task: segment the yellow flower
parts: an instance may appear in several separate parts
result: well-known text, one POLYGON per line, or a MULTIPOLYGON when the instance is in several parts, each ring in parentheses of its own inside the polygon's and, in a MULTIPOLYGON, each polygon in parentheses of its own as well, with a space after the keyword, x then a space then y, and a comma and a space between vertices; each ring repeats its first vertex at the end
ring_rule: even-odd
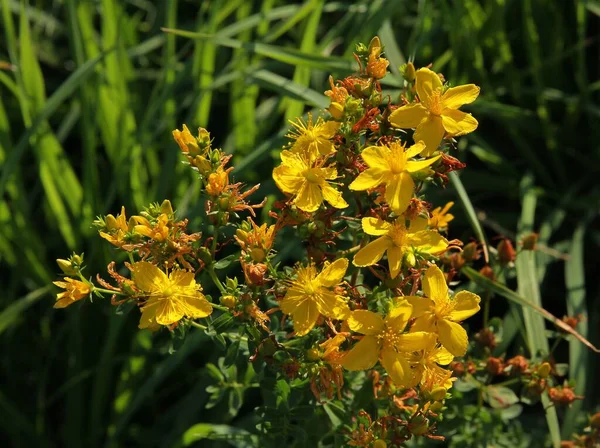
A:
POLYGON ((286 294, 280 305, 282 312, 291 316, 294 322, 294 328, 297 336, 302 336, 308 333, 315 325, 320 315, 335 319, 345 319, 350 311, 343 297, 331 290, 342 281, 348 266, 348 259, 339 259, 334 262, 326 265, 319 274, 314 265, 298 268, 296 279, 291 281, 286 294))
POLYGON ((89 284, 65 276, 64 281, 58 281, 52 282, 57 286, 66 290, 57 295, 55 305, 54 303, 54 308, 64 308, 89 295, 91 291, 89 284))
POLYGON ((265 259, 270 251, 274 242, 276 227, 275 225, 267 226, 266 222, 260 226, 258 226, 250 217, 249 220, 253 230, 246 231, 241 228, 236 230, 235 239, 245 253, 256 263, 262 263, 265 259))
POLYGON ((452 385, 451 373, 439 366, 451 364, 455 356, 442 346, 438 345, 436 338, 434 338, 421 351, 412 353, 409 358, 413 374, 412 387, 419 383, 423 384, 428 383, 432 388, 441 386, 448 390, 452 385))
POLYGON ((224 170, 222 167, 218 167, 216 173, 211 173, 208 177, 206 188, 207 193, 212 196, 217 197, 223 193, 228 185, 229 185, 228 170, 224 170))
POLYGON ((172 135, 183 153, 191 155, 192 157, 200 153, 200 148, 197 140, 190 132, 186 125, 184 123, 182 131, 176 130, 172 131, 172 135))
POLYGON ((182 270, 174 270, 167 274, 154 265, 148 262, 138 262, 131 265, 131 269, 135 286, 149 296, 146 302, 141 308, 142 314, 138 328, 155 328, 159 325, 170 326, 185 317, 196 319, 206 317, 212 313, 212 306, 202 294, 200 285, 196 284, 193 272, 182 270))
POLYGON ((407 301, 403 300, 394 307, 385 319, 373 312, 365 310, 359 310, 353 311, 347 322, 351 330, 365 335, 341 360, 342 366, 348 370, 365 370, 373 368, 378 360, 396 385, 401 386, 408 386, 411 381, 411 369, 408 360, 408 353, 420 350, 429 345, 435 338, 434 334, 422 332, 403 333, 412 312, 412 307, 407 301))
POLYGON ((116 218, 111 214, 107 215, 104 220, 106 232, 99 231, 99 235, 117 247, 123 246, 125 237, 127 232, 131 232, 133 229, 133 220, 130 224, 126 217, 125 207, 122 206, 120 214, 116 218))
POLYGON ((425 230, 426 224, 426 219, 416 219, 412 221, 409 229, 406 228, 404 217, 398 218, 393 224, 373 217, 362 218, 362 227, 365 233, 379 237, 358 251, 353 260, 353 265, 361 267, 375 265, 383 256, 386 251, 391 277, 395 278, 401 271, 403 256, 411 249, 428 254, 435 254, 445 251, 448 246, 448 241, 437 232, 432 230, 425 230))
POLYGON ((376 79, 380 79, 385 77, 389 63, 388 60, 380 56, 382 51, 382 46, 379 38, 376 35, 372 40, 369 46, 369 56, 366 69, 367 74, 372 77, 376 79))
POLYGON ((480 88, 474 84, 470 84, 449 88, 445 92, 441 81, 437 74, 427 68, 420 68, 416 74, 416 90, 421 102, 408 104, 397 109, 391 114, 389 120, 392 125, 399 128, 416 128, 414 135, 414 141, 423 141, 426 146, 423 156, 429 156, 437 149, 445 133, 451 136, 457 136, 467 134, 474 131, 478 125, 477 120, 471 115, 457 109, 463 105, 471 103, 479 96, 480 88))
POLYGON ((285 136, 295 141, 291 148, 292 152, 309 154, 314 157, 321 155, 327 155, 336 150, 331 139, 334 137, 340 126, 340 122, 330 121, 325 122, 320 116, 313 126, 312 115, 308 113, 308 122, 306 123, 299 117, 296 122, 289 122, 296 128, 285 136))
POLYGON ((340 119, 343 115, 345 107, 346 100, 349 96, 348 92, 346 88, 342 86, 336 86, 334 83, 333 77, 329 75, 329 82, 331 86, 331 90, 328 90, 323 93, 330 98, 331 102, 328 110, 332 117, 336 119, 340 119))
POLYGON ((440 156, 417 161, 408 160, 424 150, 424 144, 419 142, 406 150, 404 146, 394 141, 388 146, 371 146, 364 149, 361 155, 369 168, 362 172, 348 187, 352 190, 362 191, 375 188, 381 184, 385 185, 385 200, 395 212, 399 214, 404 212, 407 208, 413 195, 415 186, 411 173, 425 169, 437 160, 440 156))
POLYGON ((149 238, 153 239, 158 242, 163 242, 169 237, 169 226, 168 228, 169 218, 167 214, 163 213, 157 219, 153 226, 144 216, 134 216, 133 218, 138 225, 134 225, 134 231, 149 238))
POLYGON ((468 338, 466 331, 459 323, 477 313, 480 309, 480 296, 467 291, 461 291, 455 295, 454 299, 450 299, 444 275, 437 266, 433 265, 426 271, 422 287, 427 298, 419 297, 406 297, 414 307, 413 315, 416 319, 411 329, 415 331, 425 331, 438 333, 440 342, 453 356, 462 356, 467 352, 468 338))
POLYGON ((300 209, 307 212, 315 212, 324 200, 336 208, 346 208, 348 205, 339 191, 334 188, 328 181, 335 179, 337 175, 335 168, 323 167, 321 163, 316 162, 314 158, 308 155, 295 153, 284 150, 281 154, 282 164, 273 170, 273 177, 278 187, 285 193, 295 195, 293 202, 300 209))
POLYGON ((435 208, 432 212, 428 222, 429 227, 436 229, 442 230, 446 230, 448 226, 448 223, 454 219, 454 216, 448 212, 450 208, 455 204, 451 201, 446 204, 443 209, 440 207, 435 208))

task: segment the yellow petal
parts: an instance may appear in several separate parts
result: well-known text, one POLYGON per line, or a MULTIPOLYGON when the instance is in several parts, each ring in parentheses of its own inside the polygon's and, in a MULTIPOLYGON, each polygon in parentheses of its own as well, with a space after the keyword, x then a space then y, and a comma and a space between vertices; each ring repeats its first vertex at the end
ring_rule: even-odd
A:
POLYGON ((371 369, 377 362, 379 354, 379 345, 376 338, 373 336, 365 336, 358 343, 353 346, 351 350, 347 352, 341 360, 340 364, 347 370, 355 371, 371 369))
POLYGON ((323 198, 321 192, 321 190, 318 185, 309 182, 305 182, 300 189, 297 196, 293 201, 296 206, 302 210, 308 212, 313 212, 317 210, 320 206, 322 202, 323 198))
POLYGON ((437 330, 435 324, 435 316, 430 312, 425 312, 422 316, 417 318, 413 323, 410 328, 410 332, 436 332, 437 330))
POLYGON ((417 127, 413 137, 415 142, 423 141, 425 145, 425 149, 421 154, 426 157, 430 156, 434 152, 438 149, 444 135, 445 131, 442 120, 439 116, 430 115, 427 119, 423 120, 417 127))
POLYGON ((288 289, 284 298, 280 303, 280 307, 283 313, 290 315, 296 312, 296 309, 301 306, 304 301, 308 300, 303 292, 294 288, 288 289))
POLYGON ((348 203, 343 199, 341 192, 337 190, 327 183, 325 183, 321 186, 322 190, 323 198, 332 206, 335 208, 342 209, 348 207, 348 203))
POLYGON ((346 302, 342 296, 338 295, 331 291, 323 289, 321 289, 319 293, 314 296, 319 313, 327 317, 334 319, 345 320, 350 316, 351 312, 346 302))
POLYGON ((422 160, 416 161, 408 161, 406 164, 406 170, 410 173, 416 172, 426 168, 431 165, 441 157, 441 153, 440 155, 430 158, 422 160))
POLYGON ((344 258, 340 258, 325 267, 317 277, 317 281, 321 283, 322 285, 327 287, 331 287, 335 286, 341 282, 345 274, 349 264, 348 260, 344 258))
POLYGON ((279 154, 283 164, 284 165, 293 169, 298 172, 301 172, 309 168, 312 160, 305 154, 299 154, 288 150, 284 150, 279 154))
POLYGON ((131 266, 132 276, 133 274, 133 280, 136 286, 143 291, 148 293, 152 293, 160 289, 160 286, 170 282, 165 273, 157 267, 151 263, 142 261, 135 263, 131 266))
POLYGON ((425 143, 421 141, 419 141, 407 149, 406 150, 404 154, 406 159, 409 159, 423 152, 425 148, 425 143))
POLYGON ((302 176, 294 169, 284 165, 281 165, 275 168, 274 168, 272 176, 277 186, 282 192, 290 194, 294 194, 298 192, 302 186, 306 179, 302 176))
POLYGON ((156 324, 155 319, 157 307, 159 303, 158 301, 145 305, 142 309, 142 313, 139 324, 138 328, 142 329, 151 327, 156 324))
POLYGON ((355 191, 362 191, 375 188, 376 187, 385 181, 388 173, 380 170, 377 168, 368 168, 368 169, 359 174, 349 186, 348 189, 355 191))
POLYGON ((463 105, 472 103, 478 96, 480 92, 480 88, 473 84, 464 85, 450 88, 442 95, 442 104, 444 108, 457 109, 463 105))
POLYGON ((441 80, 436 73, 427 68, 420 68, 416 74, 416 89, 420 100, 426 108, 429 108, 429 100, 433 93, 440 90, 442 86, 441 80))
POLYGON ((431 299, 423 297, 415 296, 404 296, 403 298, 407 300, 412 306, 412 317, 416 318, 421 316, 425 313, 432 310, 435 305, 431 299))
POLYGON ((466 352, 468 344, 468 337, 466 331, 460 324, 443 319, 437 320, 437 325, 440 343, 452 354, 455 356, 463 356, 466 352))
POLYGON ((371 146, 366 148, 362 151, 361 156, 365 162, 370 168, 374 168, 378 169, 382 171, 389 171, 390 169, 389 165, 387 161, 387 157, 390 153, 390 149, 386 146, 371 146))
POLYGON ((430 113, 421 103, 412 103, 401 107, 392 112, 389 118, 390 123, 395 127, 405 129, 410 128, 414 128, 430 113))
POLYGON ((365 310, 357 310, 352 312, 347 321, 350 329, 356 332, 367 335, 375 335, 381 333, 384 329, 384 321, 379 314, 365 310))
POLYGON ((189 271, 181 270, 175 270, 170 273, 169 278, 172 283, 178 286, 182 287, 186 287, 195 288, 196 283, 194 273, 189 271))
POLYGON ((392 227, 392 224, 377 218, 371 217, 366 217, 361 220, 362 227, 365 233, 375 236, 379 236, 387 234, 392 227))
POLYGON ((416 217, 416 218, 410 221, 409 228, 409 232, 411 233, 415 233, 421 231, 426 230, 428 223, 428 219, 426 218, 420 217, 416 217))
POLYGON ((322 137, 318 138, 309 145, 309 151, 322 155, 327 155, 336 150, 334 144, 326 138, 322 137))
POLYGON ((395 346, 397 350, 405 352, 410 352, 422 350, 430 346, 437 340, 437 336, 435 333, 418 331, 420 332, 412 332, 396 336, 396 342, 395 346))
POLYGON ((431 265, 426 272, 424 280, 422 283, 422 287, 423 291, 430 299, 434 301, 437 306, 445 303, 448 301, 448 289, 444 275, 440 269, 435 265, 431 265))
POLYGON ((450 109, 445 109, 442 114, 442 121, 444 129, 451 135, 456 136, 464 135, 472 132, 478 128, 478 121, 470 114, 458 110, 450 109))
POLYGON ((341 123, 334 121, 327 121, 320 124, 316 125, 313 132, 323 137, 323 138, 330 139, 334 137, 340 127, 341 123))
POLYGON ((353 259, 353 265, 360 267, 375 265, 383 256, 387 249, 393 246, 393 244, 387 236, 382 236, 368 244, 356 253, 353 259))
POLYGON ((166 326, 172 325, 180 320, 184 317, 184 312, 182 308, 176 305, 178 304, 174 300, 162 299, 156 307, 156 312, 155 319, 156 323, 166 326))
POLYGON ((203 318, 208 316, 212 313, 213 309, 211 304, 205 299, 203 294, 198 292, 193 296, 179 296, 178 298, 181 302, 181 304, 184 308, 185 316, 192 318, 203 318))
POLYGON ((447 350, 447 349, 443 347, 439 347, 430 355, 429 360, 441 365, 446 365, 451 363, 454 359, 454 355, 447 350))
POLYGON ((432 230, 426 230, 408 234, 408 239, 409 243, 420 251, 430 254, 435 254, 443 252, 448 248, 448 240, 445 238, 436 231, 432 230))
POLYGON ((466 291, 459 291, 454 298, 454 307, 453 311, 449 313, 448 318, 456 322, 462 321, 476 314, 480 309, 480 297, 473 293, 466 291))
POLYGON ((396 278, 401 271, 403 252, 401 247, 394 246, 389 248, 387 253, 388 259, 388 263, 390 271, 390 275, 392 279, 396 278))
POLYGON ((408 361, 404 355, 397 352, 390 348, 382 350, 381 363, 382 365, 396 386, 400 387, 409 385, 411 381, 411 370, 408 361))
POLYGON ((388 315, 385 320, 385 324, 387 328, 392 329, 398 333, 401 333, 405 328, 407 323, 411 316, 412 312, 412 306, 409 302, 405 300, 400 300, 403 299, 399 297, 395 299, 393 308, 390 311, 388 315))
POLYGON ((401 214, 407 209, 411 199, 412 199, 414 190, 414 182, 410 174, 402 172, 394 177, 386 186, 385 197, 387 202, 395 213, 401 214))
POLYGON ((294 328, 297 336, 302 336, 308 333, 314 326, 319 316, 318 309, 316 303, 310 300, 303 300, 296 308, 292 316, 294 328))

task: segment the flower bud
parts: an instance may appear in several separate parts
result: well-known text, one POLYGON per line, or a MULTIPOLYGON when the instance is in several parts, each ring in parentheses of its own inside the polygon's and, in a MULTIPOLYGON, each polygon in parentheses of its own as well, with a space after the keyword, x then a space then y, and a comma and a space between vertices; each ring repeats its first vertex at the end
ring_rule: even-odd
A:
POLYGON ((249 286, 259 286, 263 285, 267 281, 265 277, 268 269, 264 263, 258 263, 256 264, 248 264, 244 265, 244 269, 249 286))
POLYGON ((495 280, 495 275, 492 268, 488 265, 486 265, 479 271, 481 275, 482 275, 493 281, 495 280))
POLYGON ((408 425, 408 429, 412 435, 420 436, 428 432, 429 428, 429 421, 424 415, 420 414, 416 414, 411 420, 408 425))
POLYGON ((545 379, 546 378, 550 375, 552 369, 550 364, 547 362, 545 362, 538 366, 535 372, 538 376, 545 379))
POLYGON ((200 127, 199 129, 198 127, 198 135, 197 140, 199 145, 202 150, 206 152, 206 151, 210 150, 211 143, 211 139, 210 134, 205 128, 200 127))
POLYGON ((306 351, 306 359, 309 361, 313 362, 318 361, 321 357, 319 350, 315 348, 311 348, 306 351))
POLYGON ((593 429, 600 430, 600 412, 597 413, 591 416, 590 421, 590 425, 593 429))
POLYGON ((332 117, 336 119, 337 120, 341 119, 344 113, 344 105, 338 102, 332 102, 327 110, 328 110, 332 117))
POLYGON ((402 75, 407 82, 411 83, 415 81, 416 77, 416 71, 414 66, 412 62, 408 62, 407 64, 403 65, 400 69, 402 75))
POLYGON ((538 238, 538 234, 536 233, 533 233, 526 235, 522 238, 521 243, 522 246, 524 250, 535 250, 538 238))
POLYGON ((480 252, 478 248, 478 243, 474 242, 471 242, 466 245, 465 245, 461 254, 466 263, 470 263, 470 262, 478 259, 479 258, 479 254, 480 252))
POLYGON ((408 251, 405 256, 405 261, 406 265, 410 267, 414 267, 416 264, 416 259, 415 255, 413 251, 408 251))
POLYGON ((234 308, 237 304, 237 300, 235 296, 231 295, 225 295, 220 298, 220 303, 230 309, 234 308))
POLYGON ((506 265, 512 262, 516 259, 516 253, 511 241, 507 239, 502 239, 497 247, 498 259, 501 264, 506 265))
POLYGON ((59 267, 65 275, 77 275, 77 270, 73 268, 73 267, 70 261, 63 259, 57 259, 56 261, 59 267))
POLYGON ((444 406, 444 403, 441 401, 437 401, 433 403, 432 403, 430 407, 428 408, 433 412, 437 412, 441 411, 444 406))
POLYGON ((518 375, 526 372, 529 366, 527 359, 521 355, 517 355, 507 361, 507 365, 511 367, 511 374, 518 375))
POLYGON ((378 440, 374 441, 372 447, 375 448, 387 448, 387 444, 384 440, 380 439, 376 439, 378 440))
POLYGON ((430 393, 430 397, 432 401, 439 401, 443 400, 446 396, 447 391, 446 388, 442 387, 435 387, 430 393))
POLYGON ((167 215, 172 216, 174 212, 170 201, 167 199, 163 201, 160 207, 160 210, 162 214, 166 214, 167 215))
POLYGON ((502 374, 504 369, 503 359, 494 357, 489 357, 486 366, 487 371, 492 375, 494 376, 498 376, 502 374))

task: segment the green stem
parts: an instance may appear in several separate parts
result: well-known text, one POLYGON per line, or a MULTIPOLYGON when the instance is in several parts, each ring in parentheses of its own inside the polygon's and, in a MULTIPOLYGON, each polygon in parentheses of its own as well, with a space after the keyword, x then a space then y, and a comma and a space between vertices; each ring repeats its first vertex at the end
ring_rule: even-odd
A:
POLYGON ((90 292, 97 292, 109 294, 113 295, 118 295, 122 296, 126 295, 126 294, 122 292, 105 289, 103 288, 93 287, 92 291, 90 292))
POLYGON ((215 226, 213 238, 211 248, 211 255, 213 260, 215 260, 215 257, 218 239, 218 232, 220 228, 220 224, 215 224, 215 226))
POLYGON ((191 325, 195 327, 203 330, 207 330, 209 328, 205 326, 194 321, 189 321, 191 325))
POLYGON ((207 268, 207 270, 213 282, 217 287, 221 293, 222 294, 226 294, 226 290, 224 286, 220 280, 218 278, 212 266, 212 265, 207 268))
POLYGON ((230 312, 230 309, 224 306, 212 303, 211 304, 212 307, 221 311, 228 312, 230 312))

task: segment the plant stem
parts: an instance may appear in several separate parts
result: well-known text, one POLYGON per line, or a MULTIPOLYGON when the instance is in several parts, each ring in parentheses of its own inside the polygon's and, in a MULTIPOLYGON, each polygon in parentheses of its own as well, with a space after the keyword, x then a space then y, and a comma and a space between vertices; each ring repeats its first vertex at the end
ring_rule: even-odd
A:
POLYGON ((212 266, 213 265, 207 266, 207 270, 213 282, 217 287, 221 293, 221 294, 225 294, 226 290, 224 286, 220 280, 218 278, 212 266))
POLYGON ((194 321, 189 321, 191 325, 195 327, 203 330, 207 330, 209 328, 205 326, 194 321))

